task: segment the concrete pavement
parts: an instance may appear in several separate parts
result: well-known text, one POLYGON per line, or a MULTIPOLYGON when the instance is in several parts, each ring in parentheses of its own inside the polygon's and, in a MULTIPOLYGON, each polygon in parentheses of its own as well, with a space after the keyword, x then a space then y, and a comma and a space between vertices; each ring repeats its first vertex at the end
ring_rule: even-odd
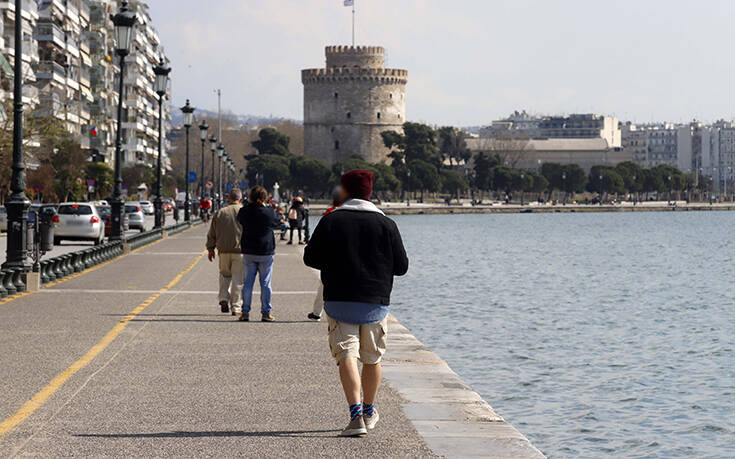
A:
POLYGON ((204 225, 148 246, 103 267, 50 288, 0 305, 0 401, 0 456, 293 456, 433 456, 401 408, 402 399, 389 385, 383 388, 378 406, 382 418, 378 428, 365 439, 342 439, 335 436, 347 421, 347 408, 327 346, 326 324, 305 321, 317 288, 317 277, 302 265, 299 247, 279 246, 274 275, 274 312, 278 323, 236 322, 232 316, 219 313, 216 298, 216 266, 203 259, 204 225))

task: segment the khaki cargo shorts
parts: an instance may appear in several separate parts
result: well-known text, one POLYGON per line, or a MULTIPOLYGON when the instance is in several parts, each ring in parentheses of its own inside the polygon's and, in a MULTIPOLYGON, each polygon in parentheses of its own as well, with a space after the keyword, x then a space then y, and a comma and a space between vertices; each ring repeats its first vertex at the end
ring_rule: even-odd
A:
POLYGON ((329 344, 331 352, 338 364, 342 359, 351 357, 359 359, 364 364, 376 364, 380 362, 386 350, 387 326, 387 317, 378 323, 358 325, 339 322, 328 316, 329 344))

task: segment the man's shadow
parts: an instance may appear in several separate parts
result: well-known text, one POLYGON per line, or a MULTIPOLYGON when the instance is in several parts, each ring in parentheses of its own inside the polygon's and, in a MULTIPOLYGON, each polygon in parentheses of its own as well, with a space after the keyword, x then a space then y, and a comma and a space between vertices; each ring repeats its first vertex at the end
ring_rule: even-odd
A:
POLYGON ((328 436, 315 434, 337 434, 338 430, 295 430, 293 431, 254 431, 250 432, 246 431, 178 431, 168 432, 134 433, 100 434, 76 434, 75 437, 120 439, 127 438, 191 438, 214 437, 263 437, 300 438, 311 437, 318 438, 328 436))

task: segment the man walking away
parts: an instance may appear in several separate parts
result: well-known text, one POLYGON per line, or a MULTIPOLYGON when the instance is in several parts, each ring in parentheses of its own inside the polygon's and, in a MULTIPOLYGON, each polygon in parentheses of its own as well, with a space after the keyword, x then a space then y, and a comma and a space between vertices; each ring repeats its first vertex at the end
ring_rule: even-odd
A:
MULTIPOLYGON (((313 307, 313 311, 308 314, 307 318, 313 321, 320 321, 323 310, 324 303, 323 296, 323 286, 320 282, 319 286, 313 307)), ((338 184, 332 192, 332 206, 325 211, 323 215, 327 215, 333 211, 343 203, 343 194, 340 186, 338 184)))
POLYGON ((380 362, 386 350, 387 317, 394 276, 404 275, 408 269, 408 260, 397 225, 369 201, 374 179, 372 171, 354 170, 342 175, 341 182, 345 202, 329 214, 321 218, 305 251, 304 260, 307 265, 321 271, 321 277, 324 288, 324 306, 329 320, 329 343, 332 354, 337 361, 340 378, 350 411, 350 421, 341 436, 362 436, 375 426, 379 418, 374 406, 382 374, 380 362), (362 376, 358 369, 358 358, 363 364, 362 376), (364 398, 360 399, 361 388, 364 398))
POLYGON ((293 236, 294 230, 298 230, 298 241, 299 245, 303 244, 302 239, 302 230, 305 214, 303 203, 303 199, 300 197, 294 197, 288 216, 290 231, 289 245, 293 244, 293 236))
POLYGON ((231 312, 234 316, 242 306, 242 300, 241 293, 244 274, 241 247, 242 228, 237 218, 241 207, 242 192, 238 187, 230 191, 228 197, 228 205, 217 212, 213 218, 208 232, 206 247, 208 251, 208 258, 211 263, 215 257, 215 247, 219 256, 219 302, 222 313, 231 312))
POLYGON ((245 275, 243 290, 243 307, 239 321, 249 321, 253 290, 256 274, 259 278, 261 290, 261 307, 262 321, 271 322, 275 320, 271 312, 271 277, 275 251, 275 242, 274 229, 280 224, 280 219, 271 207, 266 207, 267 191, 261 186, 256 186, 251 189, 247 205, 240 209, 237 218, 243 228, 241 243, 245 275))

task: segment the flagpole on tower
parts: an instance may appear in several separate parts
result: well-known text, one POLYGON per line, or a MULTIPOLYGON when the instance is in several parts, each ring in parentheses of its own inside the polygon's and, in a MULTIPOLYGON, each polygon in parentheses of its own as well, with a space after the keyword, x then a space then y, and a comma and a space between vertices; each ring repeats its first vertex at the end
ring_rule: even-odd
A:
POLYGON ((355 44, 355 1, 353 0, 352 3, 352 45, 354 48, 355 44))

